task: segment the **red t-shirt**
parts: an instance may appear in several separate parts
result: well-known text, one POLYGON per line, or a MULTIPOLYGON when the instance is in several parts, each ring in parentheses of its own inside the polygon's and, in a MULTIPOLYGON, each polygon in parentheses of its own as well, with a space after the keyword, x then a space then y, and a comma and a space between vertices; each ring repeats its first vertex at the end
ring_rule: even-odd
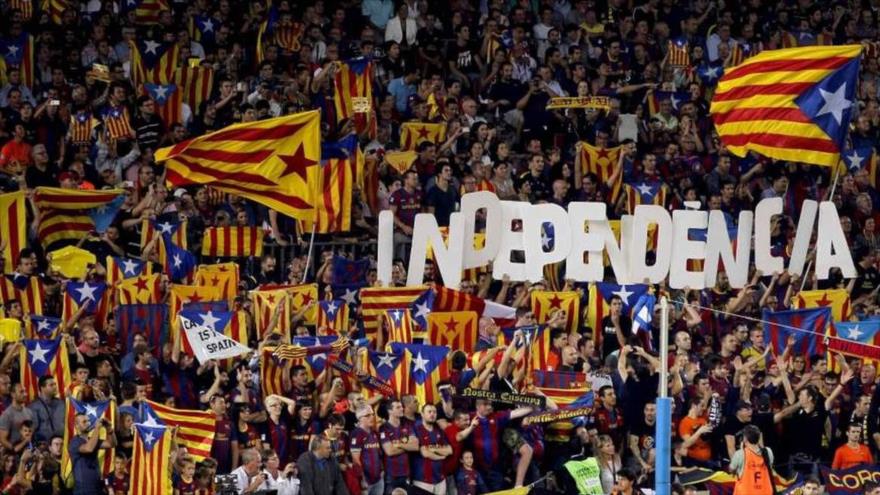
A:
POLYGON ((458 470, 459 461, 463 448, 461 442, 457 441, 456 438, 457 434, 461 431, 454 423, 450 423, 444 430, 449 444, 452 448, 452 455, 448 456, 443 462, 443 473, 448 476, 456 474, 458 470))

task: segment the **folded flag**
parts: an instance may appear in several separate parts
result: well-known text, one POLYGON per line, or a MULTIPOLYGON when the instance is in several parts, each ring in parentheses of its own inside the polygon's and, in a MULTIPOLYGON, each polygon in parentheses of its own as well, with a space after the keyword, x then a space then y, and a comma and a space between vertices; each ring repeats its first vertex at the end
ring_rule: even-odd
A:
POLYGON ((141 401, 139 422, 145 425, 153 427, 171 427, 178 426, 177 443, 182 447, 186 447, 187 451, 198 461, 210 457, 211 447, 214 438, 216 421, 213 412, 174 408, 147 400, 141 401))
POLYGON ((62 248, 48 253, 48 257, 51 269, 59 273, 66 278, 75 279, 84 279, 89 270, 96 262, 96 258, 94 254, 83 249, 73 246, 66 246, 62 248))
POLYGON ((181 248, 187 248, 187 236, 188 230, 187 225, 187 221, 182 221, 175 215, 165 214, 153 219, 143 219, 141 226, 141 248, 143 248, 157 235, 170 235, 174 243, 181 248))
POLYGON ((37 187, 34 194, 34 202, 39 212, 39 223, 36 234, 45 248, 50 249, 54 246, 62 246, 55 243, 76 243, 92 231, 97 231, 99 226, 94 219, 107 213, 118 198, 125 192, 121 190, 102 190, 98 191, 65 189, 61 188, 37 187))

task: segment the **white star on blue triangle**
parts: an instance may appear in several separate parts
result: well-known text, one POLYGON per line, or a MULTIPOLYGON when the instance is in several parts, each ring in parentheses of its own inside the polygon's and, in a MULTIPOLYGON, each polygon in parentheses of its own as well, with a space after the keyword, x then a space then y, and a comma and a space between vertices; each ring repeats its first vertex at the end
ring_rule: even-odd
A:
POLYGON ((799 96, 794 100, 806 117, 810 119, 824 131, 837 145, 839 150, 843 150, 848 129, 848 125, 852 119, 859 65, 859 58, 854 58, 846 63, 799 96))

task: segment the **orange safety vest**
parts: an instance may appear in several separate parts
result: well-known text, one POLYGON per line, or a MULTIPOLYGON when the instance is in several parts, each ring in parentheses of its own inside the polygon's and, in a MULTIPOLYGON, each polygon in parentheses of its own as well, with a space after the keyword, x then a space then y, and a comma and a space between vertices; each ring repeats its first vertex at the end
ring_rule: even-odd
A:
POLYGON ((762 455, 754 452, 748 448, 744 448, 744 464, 742 475, 736 480, 734 491, 734 495, 772 495, 773 491, 771 475, 762 455))

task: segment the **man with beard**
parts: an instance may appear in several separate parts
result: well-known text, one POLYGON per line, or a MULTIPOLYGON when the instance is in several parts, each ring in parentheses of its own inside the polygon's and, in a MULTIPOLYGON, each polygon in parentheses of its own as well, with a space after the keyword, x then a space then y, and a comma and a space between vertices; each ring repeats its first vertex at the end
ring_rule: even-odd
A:
POLYGON ((643 473, 650 473, 654 471, 655 445, 656 405, 654 402, 649 402, 644 405, 643 411, 644 415, 643 421, 634 425, 630 432, 628 438, 629 447, 633 455, 633 467, 640 467, 643 473))
POLYGON ((416 433, 421 457, 415 460, 413 483, 418 488, 437 495, 446 494, 446 481, 443 469, 443 462, 452 452, 452 448, 449 444, 443 431, 436 425, 437 409, 433 404, 427 404, 422 407, 422 423, 416 426, 416 433))

